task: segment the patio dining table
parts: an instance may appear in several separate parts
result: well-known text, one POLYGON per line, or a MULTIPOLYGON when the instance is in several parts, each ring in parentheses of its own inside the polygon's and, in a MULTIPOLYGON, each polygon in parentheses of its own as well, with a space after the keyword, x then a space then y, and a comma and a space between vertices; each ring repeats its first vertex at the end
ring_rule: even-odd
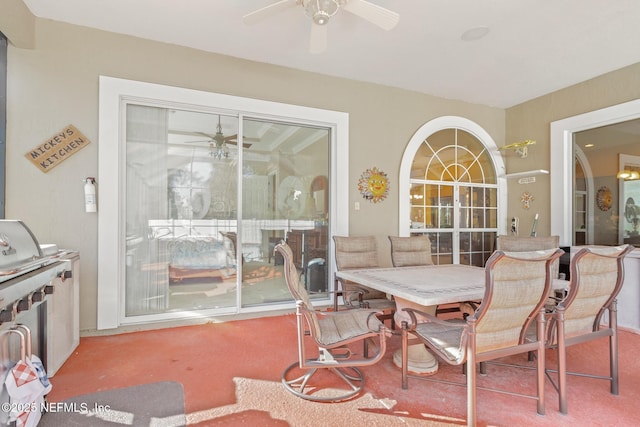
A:
MULTIPOLYGON (((340 279, 362 285, 375 290, 381 291, 393 296, 396 302, 397 309, 394 318, 397 325, 401 325, 403 321, 411 322, 410 317, 402 308, 415 308, 434 315, 437 305, 481 300, 485 292, 485 271, 483 267, 455 264, 381 268, 345 270, 336 272, 336 280, 340 279)), ((421 374, 431 374, 437 371, 437 360, 421 345, 411 346, 409 357, 409 369, 412 373, 421 374)), ((569 282, 565 280, 554 279, 552 283, 552 290, 559 290, 566 289, 569 282)), ((397 351, 393 358, 397 366, 402 357, 397 351)))

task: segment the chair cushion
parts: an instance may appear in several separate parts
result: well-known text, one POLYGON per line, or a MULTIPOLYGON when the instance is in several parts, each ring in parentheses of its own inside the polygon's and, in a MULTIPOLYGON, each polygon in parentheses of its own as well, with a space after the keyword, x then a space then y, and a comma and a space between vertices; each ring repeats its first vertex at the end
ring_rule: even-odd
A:
POLYGON ((402 237, 394 236, 389 236, 391 244, 391 254, 394 267, 425 265, 432 265, 431 246, 429 236, 402 237))
POLYGON ((359 309, 348 310, 335 312, 330 312, 325 315, 318 315, 319 328, 320 334, 317 338, 318 343, 328 347, 332 347, 346 340, 363 335, 369 334, 373 331, 377 331, 381 324, 375 315, 369 316, 377 310, 359 309))
POLYGON ((462 334, 465 329, 465 323, 453 321, 450 322, 435 322, 419 323, 416 327, 414 333, 419 336, 424 340, 429 342, 430 346, 437 349, 440 355, 446 358, 447 363, 458 364, 464 359, 465 344, 462 340, 467 336, 462 334))
MULTIPOLYGON (((559 248, 559 236, 515 236, 499 235, 496 241, 496 250, 500 250, 506 252, 521 252, 542 250, 559 248)), ((551 270, 552 278, 557 278, 559 274, 559 259, 552 262, 551 270)))
MULTIPOLYGON (((379 267, 377 249, 377 241, 375 236, 334 236, 336 265, 339 270, 343 270, 365 268, 374 268, 379 267)), ((386 294, 361 286, 357 286, 360 288, 365 288, 369 291, 363 295, 363 299, 371 299, 386 298, 386 294)), ((345 297, 346 301, 354 301, 358 299, 358 292, 352 292, 348 284, 344 283, 345 297)))
POLYGON ((576 295, 565 311, 565 335, 570 336, 593 332, 597 316, 616 288, 618 277, 618 261, 616 257, 621 256, 625 247, 617 247, 591 247, 584 250, 589 252, 581 257, 574 256, 577 272, 578 283, 572 282, 573 288, 569 292, 576 295))
POLYGON ((336 263, 338 270, 365 268, 374 268, 379 266, 378 259, 376 238, 373 236, 352 236, 348 237, 340 236, 334 236, 335 246, 336 263))
POLYGON ((500 235, 497 239, 496 249, 506 252, 522 252, 546 249, 553 249, 559 247, 559 236, 545 236, 541 237, 535 236, 514 236, 500 235))

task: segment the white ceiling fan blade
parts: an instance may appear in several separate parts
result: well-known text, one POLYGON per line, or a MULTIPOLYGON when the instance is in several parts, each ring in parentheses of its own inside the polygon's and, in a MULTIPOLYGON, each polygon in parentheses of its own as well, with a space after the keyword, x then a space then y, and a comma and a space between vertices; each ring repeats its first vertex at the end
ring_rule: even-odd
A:
POLYGON ((311 28, 309 49, 310 53, 315 53, 313 54, 321 53, 325 51, 327 46, 327 25, 320 25, 313 23, 311 28))
POLYGON ((274 3, 264 7, 256 10, 248 14, 243 16, 243 22, 248 25, 254 24, 265 19, 274 14, 280 11, 288 8, 297 5, 297 0, 281 0, 274 3))
POLYGON ((349 0, 346 4, 342 6, 342 9, 360 17, 380 27, 385 30, 391 30, 399 23, 399 14, 390 10, 364 0, 349 0))

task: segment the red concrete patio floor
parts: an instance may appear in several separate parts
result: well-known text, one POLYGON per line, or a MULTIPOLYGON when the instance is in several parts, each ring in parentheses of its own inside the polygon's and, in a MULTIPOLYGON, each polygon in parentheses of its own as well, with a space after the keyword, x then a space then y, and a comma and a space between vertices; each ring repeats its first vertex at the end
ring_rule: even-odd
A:
MULTIPOLYGON (((399 369, 393 365, 392 356, 400 344, 398 335, 391 338, 386 356, 379 364, 363 369, 366 379, 365 392, 359 397, 343 403, 314 403, 296 397, 285 391, 280 381, 282 371, 297 358, 295 315, 275 316, 103 336, 84 337, 74 353, 52 379, 53 389, 48 400, 55 402, 87 393, 160 381, 175 381, 183 384, 187 422, 191 425, 250 425, 273 426, 293 425, 314 426, 375 425, 386 426, 465 425, 466 395, 465 388, 409 378, 409 390, 401 390, 399 369)), ((640 422, 640 335, 627 331, 620 331, 620 395, 610 395, 608 381, 577 377, 568 377, 568 416, 558 413, 557 393, 548 381, 546 388, 546 416, 536 414, 536 401, 478 390, 478 425, 485 426, 638 426, 640 422)), ((603 375, 608 373, 608 345, 605 339, 569 348, 568 363, 571 370, 593 372, 603 375)), ((480 383, 527 392, 534 391, 534 371, 490 366, 488 375, 480 378, 480 383)), ((464 382, 461 367, 442 364, 437 375, 464 382)), ((527 364, 524 354, 509 360, 527 364)), ((547 355, 548 363, 555 365, 555 352, 547 355)))

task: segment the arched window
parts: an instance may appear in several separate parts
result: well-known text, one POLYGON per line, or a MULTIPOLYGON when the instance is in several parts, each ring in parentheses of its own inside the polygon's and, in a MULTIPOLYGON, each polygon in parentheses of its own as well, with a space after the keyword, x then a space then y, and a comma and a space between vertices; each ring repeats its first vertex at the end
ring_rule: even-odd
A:
POLYGON ((461 264, 482 266, 493 251, 496 237, 500 230, 505 230, 504 217, 501 213, 506 189, 503 164, 494 141, 480 126, 464 118, 447 116, 432 120, 419 129, 409 142, 404 154, 400 171, 400 235, 429 235, 435 260, 439 264, 461 264))

